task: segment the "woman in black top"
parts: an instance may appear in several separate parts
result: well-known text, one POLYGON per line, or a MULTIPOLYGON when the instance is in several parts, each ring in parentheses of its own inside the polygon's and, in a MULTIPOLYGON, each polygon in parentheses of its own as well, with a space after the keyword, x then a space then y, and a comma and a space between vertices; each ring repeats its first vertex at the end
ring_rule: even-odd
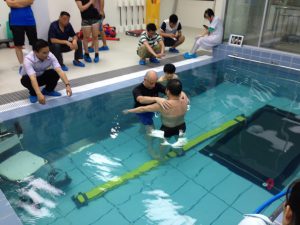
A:
POLYGON ((99 21, 101 18, 100 14, 94 6, 96 0, 75 0, 78 7, 81 13, 82 20, 81 24, 83 33, 83 40, 84 52, 85 52, 84 56, 84 60, 89 63, 93 62, 92 61, 91 57, 89 56, 88 47, 88 41, 92 33, 92 37, 93 45, 95 49, 95 55, 94 62, 97 63, 99 62, 99 53, 98 48, 99 44, 98 39, 99 25, 99 21))

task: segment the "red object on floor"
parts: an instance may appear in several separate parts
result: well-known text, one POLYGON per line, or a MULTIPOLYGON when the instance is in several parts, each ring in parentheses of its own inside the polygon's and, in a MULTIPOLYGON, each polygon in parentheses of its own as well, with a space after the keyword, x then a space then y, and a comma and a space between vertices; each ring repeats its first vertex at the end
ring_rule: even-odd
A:
POLYGON ((267 186, 265 187, 269 190, 271 190, 274 186, 275 184, 273 179, 272 178, 268 178, 266 181, 267 186))

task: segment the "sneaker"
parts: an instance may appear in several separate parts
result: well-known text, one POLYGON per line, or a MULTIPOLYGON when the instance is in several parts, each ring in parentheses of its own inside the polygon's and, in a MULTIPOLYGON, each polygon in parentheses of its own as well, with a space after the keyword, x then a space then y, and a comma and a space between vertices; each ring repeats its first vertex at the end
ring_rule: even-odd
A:
POLYGON ((19 73, 21 76, 22 69, 22 65, 20 65, 19 69, 19 73))
POLYGON ((139 62, 139 65, 146 65, 146 61, 143 59, 142 58, 139 62))
POLYGON ((83 63, 78 60, 73 60, 73 65, 76 66, 81 67, 85 67, 85 64, 83 63))
POLYGON ((69 69, 66 65, 62 65, 61 68, 63 71, 68 71, 69 69))
POLYGON ((87 55, 85 55, 83 56, 84 60, 85 61, 89 63, 93 62, 92 61, 91 57, 87 55))
POLYGON ((30 94, 29 99, 31 103, 36 103, 38 100, 37 96, 33 96, 31 95, 30 94))
POLYGON ((156 58, 150 58, 150 60, 148 60, 152 63, 155 63, 156 64, 161 62, 156 58))
POLYGON ((99 56, 95 56, 94 61, 94 63, 98 63, 99 61, 99 56))
POLYGON ((94 48, 92 47, 88 47, 88 51, 89 53, 93 53, 94 52, 94 48))
POLYGON ((56 96, 54 97, 61 96, 61 93, 58 92, 53 90, 54 91, 49 92, 44 88, 43 87, 42 93, 43 95, 52 96, 56 96))
POLYGON ((188 59, 197 58, 198 56, 196 53, 192 54, 190 54, 187 52, 182 56, 186 59, 188 59))
POLYGON ((172 53, 180 53, 178 52, 180 51, 175 48, 169 48, 169 52, 172 53))
POLYGON ((109 49, 109 47, 107 46, 103 46, 99 48, 99 51, 108 51, 109 49))

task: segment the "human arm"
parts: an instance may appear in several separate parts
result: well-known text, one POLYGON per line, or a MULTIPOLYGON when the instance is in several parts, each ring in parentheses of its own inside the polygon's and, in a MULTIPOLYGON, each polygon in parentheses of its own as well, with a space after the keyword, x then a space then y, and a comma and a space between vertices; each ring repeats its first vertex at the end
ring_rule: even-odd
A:
POLYGON ((152 112, 161 112, 161 106, 157 103, 149 105, 145 106, 141 106, 136 108, 131 109, 127 109, 122 112, 125 114, 131 113, 135 113, 152 112))
POLYGON ((165 46, 163 41, 162 38, 159 42, 160 47, 161 51, 159 54, 158 53, 156 57, 161 58, 166 55, 164 54, 165 50, 165 46))
POLYGON ((35 0, 6 0, 7 5, 12 8, 21 8, 32 5, 34 1, 35 0))
POLYGON ((70 96, 68 97, 72 96, 72 92, 69 81, 66 75, 62 70, 60 67, 58 67, 54 69, 58 74, 65 85, 66 86, 66 90, 67 96, 70 96))
POLYGON ((158 97, 143 96, 139 96, 136 99, 139 103, 143 104, 147 104, 156 103, 160 105, 163 109, 168 109, 172 106, 171 105, 166 99, 158 97))
POLYGON ((104 6, 104 0, 99 0, 99 12, 103 19, 104 17, 105 19, 104 6))
POLYGON ((86 10, 93 4, 94 4, 94 0, 90 0, 89 2, 84 5, 81 4, 83 3, 79 0, 76 0, 77 7, 79 8, 80 12, 82 12, 86 10))
POLYGON ((177 38, 175 37, 176 35, 172 33, 166 33, 166 22, 163 22, 160 28, 160 36, 170 38, 177 38))

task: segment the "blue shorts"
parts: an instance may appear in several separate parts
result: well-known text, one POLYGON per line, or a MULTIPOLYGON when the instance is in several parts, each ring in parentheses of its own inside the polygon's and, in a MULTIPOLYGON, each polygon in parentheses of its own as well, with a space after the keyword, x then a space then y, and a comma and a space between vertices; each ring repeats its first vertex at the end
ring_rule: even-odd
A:
POLYGON ((152 119, 154 115, 154 113, 152 112, 147 112, 143 113, 139 113, 135 114, 139 117, 140 122, 145 125, 153 125, 153 119, 152 119))

